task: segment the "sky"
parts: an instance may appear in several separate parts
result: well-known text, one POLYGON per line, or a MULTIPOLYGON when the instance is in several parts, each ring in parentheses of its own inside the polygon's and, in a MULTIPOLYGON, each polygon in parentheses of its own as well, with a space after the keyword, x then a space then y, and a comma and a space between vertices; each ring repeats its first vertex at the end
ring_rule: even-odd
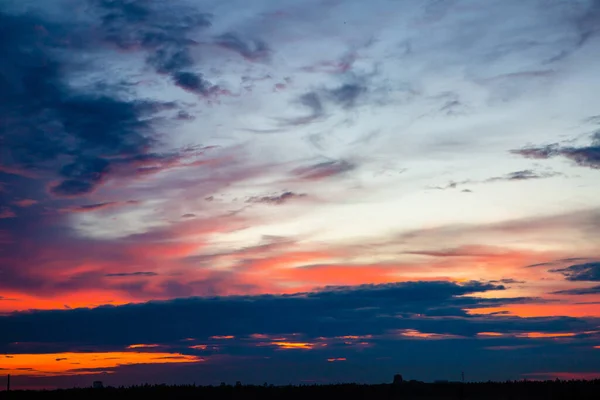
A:
POLYGON ((96 379, 108 385, 168 384, 390 382, 396 372, 416 380, 476 380, 600 378, 600 71, 600 1, 596 0, 172 0, 5 0, 0 3, 0 375, 12 374, 14 388, 88 387, 96 379))

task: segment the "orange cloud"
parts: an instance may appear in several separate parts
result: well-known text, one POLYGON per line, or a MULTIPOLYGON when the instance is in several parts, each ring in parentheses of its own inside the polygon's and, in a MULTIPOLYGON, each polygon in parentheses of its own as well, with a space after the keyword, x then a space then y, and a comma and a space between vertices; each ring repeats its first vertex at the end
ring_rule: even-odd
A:
POLYGON ((95 373, 105 368, 108 372, 114 368, 125 365, 146 364, 187 363, 200 362, 204 359, 195 356, 172 353, 115 352, 108 352, 104 353, 60 353, 38 354, 15 354, 0 356, 0 365, 2 365, 3 373, 14 375, 43 376, 75 375, 95 373))
POLYGON ((600 317, 600 308, 595 304, 570 304, 518 304, 495 307, 472 309, 467 309, 468 314, 475 315, 496 313, 499 312, 508 312, 509 314, 525 318, 528 317, 550 317, 559 315, 563 316, 578 317, 600 317))
POLYGON ((315 345, 311 343, 303 342, 272 342, 272 344, 281 348, 286 349, 312 349, 315 345))
MULTIPOLYGON (((536 339, 551 338, 560 338, 573 337, 577 335, 577 333, 569 332, 558 332, 554 333, 548 332, 535 332, 513 333, 484 332, 481 332, 477 334, 477 336, 486 337, 505 337, 530 338, 536 339)), ((589 333, 587 332, 581 332, 584 333, 589 333)))
POLYGON ((128 346, 127 345, 127 349, 146 348, 155 348, 161 346, 157 344, 133 344, 128 346))
POLYGON ((440 339, 459 338, 459 336, 446 334, 428 333, 421 332, 417 330, 413 329, 403 329, 395 332, 401 336, 413 338, 430 339, 440 339))
POLYGON ((312 349, 316 347, 324 347, 328 345, 325 343, 297 342, 289 341, 284 338, 275 338, 268 342, 262 342, 255 345, 260 347, 267 346, 272 346, 277 347, 281 349, 301 349, 308 350, 312 349))
POLYGON ((327 361, 329 362, 333 362, 346 361, 346 358, 328 358, 327 361))
POLYGON ((576 333, 555 333, 533 332, 527 332, 525 333, 520 333, 515 335, 516 337, 523 338, 554 338, 571 337, 576 336, 576 333))
POLYGON ((233 339, 236 337, 232 335, 225 335, 221 336, 219 335, 215 335, 217 336, 213 336, 209 337, 212 339, 221 340, 228 340, 233 339))

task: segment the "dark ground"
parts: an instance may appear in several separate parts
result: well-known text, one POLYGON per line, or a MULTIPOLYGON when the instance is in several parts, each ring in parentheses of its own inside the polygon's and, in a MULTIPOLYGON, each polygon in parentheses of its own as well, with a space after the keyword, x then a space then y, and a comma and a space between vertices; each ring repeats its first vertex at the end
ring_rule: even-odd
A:
POLYGON ((579 380, 570 381, 520 381, 500 383, 424 383, 411 381, 398 385, 385 384, 377 385, 366 385, 350 384, 303 386, 241 386, 182 386, 150 385, 125 388, 77 389, 46 391, 22 391, 0 392, 0 400, 52 399, 81 400, 108 399, 112 400, 127 399, 241 399, 246 400, 261 399, 299 399, 316 400, 321 398, 334 400, 355 399, 424 399, 435 400, 439 399, 500 400, 542 399, 546 400, 573 399, 589 399, 600 400, 600 380, 583 381, 579 380))

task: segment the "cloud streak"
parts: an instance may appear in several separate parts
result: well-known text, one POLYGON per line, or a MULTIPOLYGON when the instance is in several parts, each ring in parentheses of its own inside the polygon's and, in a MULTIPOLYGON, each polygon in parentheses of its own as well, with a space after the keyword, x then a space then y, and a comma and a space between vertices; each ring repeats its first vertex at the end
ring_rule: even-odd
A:
POLYGON ((520 155, 527 158, 538 159, 548 159, 556 157, 563 157, 568 159, 578 166, 594 169, 600 169, 600 132, 596 132, 592 137, 592 141, 590 145, 577 147, 569 146, 562 146, 557 143, 539 147, 527 147, 520 149, 510 151, 514 154, 520 155))

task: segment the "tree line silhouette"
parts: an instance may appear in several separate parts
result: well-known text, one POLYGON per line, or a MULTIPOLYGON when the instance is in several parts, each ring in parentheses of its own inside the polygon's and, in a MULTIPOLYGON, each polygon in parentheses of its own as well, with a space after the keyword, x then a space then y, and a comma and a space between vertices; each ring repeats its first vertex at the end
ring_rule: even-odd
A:
POLYGON ((376 400, 381 399, 412 399, 443 400, 447 399, 492 400, 523 400, 527 399, 562 400, 600 400, 600 379, 591 380, 517 381, 477 383, 426 383, 415 381, 405 381, 400 384, 380 384, 376 385, 348 384, 283 386, 263 385, 243 385, 239 382, 235 385, 204 386, 186 385, 181 386, 159 385, 143 385, 127 387, 84 388, 36 391, 30 390, 18 390, 0 392, 0 400, 48 400, 59 399, 63 400, 140 399, 158 398, 163 399, 241 400, 296 399, 301 400, 322 398, 347 400, 362 399, 376 400))

